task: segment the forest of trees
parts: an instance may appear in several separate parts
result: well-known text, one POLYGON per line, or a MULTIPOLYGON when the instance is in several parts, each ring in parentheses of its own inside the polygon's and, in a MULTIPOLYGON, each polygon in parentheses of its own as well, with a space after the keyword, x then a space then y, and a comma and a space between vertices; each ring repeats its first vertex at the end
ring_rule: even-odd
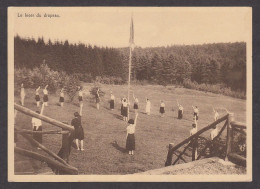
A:
MULTIPOLYGON (((145 48, 135 47, 132 60, 132 76, 133 80, 146 81, 147 83, 167 85, 174 84, 181 84, 186 80, 199 84, 205 84, 214 85, 218 84, 236 91, 246 92, 246 43, 242 42, 236 43, 223 43, 196 45, 177 45, 166 47, 145 48)), ((14 58, 15 68, 33 68, 38 67, 43 63, 47 64, 50 69, 57 71, 64 71, 69 74, 74 73, 79 73, 84 74, 93 80, 99 77, 113 77, 120 78, 125 82, 127 81, 129 54, 129 48, 113 48, 92 46, 81 43, 73 44, 66 41, 53 41, 40 38, 36 40, 32 38, 22 38, 17 35, 14 40, 14 58)))

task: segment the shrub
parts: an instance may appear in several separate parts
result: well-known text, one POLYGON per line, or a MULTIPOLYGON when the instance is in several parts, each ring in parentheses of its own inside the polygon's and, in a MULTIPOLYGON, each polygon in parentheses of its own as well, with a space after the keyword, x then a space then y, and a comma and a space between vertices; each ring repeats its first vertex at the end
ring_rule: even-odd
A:
POLYGON ((210 92, 218 94, 222 94, 224 95, 233 97, 242 99, 246 99, 246 97, 245 92, 241 91, 232 91, 230 87, 225 87, 225 85, 223 84, 216 84, 214 85, 202 83, 203 84, 198 84, 197 82, 193 82, 189 79, 185 79, 183 82, 183 86, 187 88, 192 89, 203 91, 210 92))

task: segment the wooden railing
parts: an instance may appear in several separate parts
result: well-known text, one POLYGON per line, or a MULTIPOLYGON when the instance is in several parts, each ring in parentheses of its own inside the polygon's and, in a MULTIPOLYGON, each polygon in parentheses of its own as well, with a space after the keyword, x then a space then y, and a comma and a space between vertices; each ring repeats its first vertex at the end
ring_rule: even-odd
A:
POLYGON ((34 117, 58 127, 62 128, 62 131, 50 130, 52 131, 35 131, 20 129, 15 128, 15 134, 18 134, 25 138, 32 146, 37 147, 41 149, 45 152, 53 158, 51 158, 46 156, 38 153, 17 147, 14 148, 14 152, 18 154, 38 160, 46 163, 52 169, 55 174, 78 174, 78 169, 68 164, 69 160, 69 156, 71 144, 73 140, 74 131, 74 127, 71 126, 48 117, 37 113, 27 108, 21 106, 15 103, 14 107, 17 111, 21 112, 29 116, 34 117), (31 135, 32 133, 49 134, 62 134, 62 147, 57 155, 49 150, 43 145, 37 141, 33 139, 31 135))
POLYGON ((230 144, 231 147, 229 152, 228 150, 228 159, 235 162, 235 163, 246 166, 246 150, 247 152, 246 138, 247 134, 246 133, 246 124, 234 121, 230 124, 231 137, 230 144))

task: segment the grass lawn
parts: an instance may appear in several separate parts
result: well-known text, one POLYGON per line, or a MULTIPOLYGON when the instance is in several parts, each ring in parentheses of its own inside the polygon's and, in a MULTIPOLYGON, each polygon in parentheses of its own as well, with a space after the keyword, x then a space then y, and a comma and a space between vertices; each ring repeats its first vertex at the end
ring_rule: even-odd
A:
MULTIPOLYGON (((191 105, 198 106, 200 112, 199 117, 198 130, 213 122, 213 114, 212 107, 219 110, 220 117, 226 113, 222 108, 226 108, 234 114, 236 121, 246 122, 246 101, 220 95, 181 88, 157 86, 132 86, 131 90, 135 91, 135 95, 139 100, 139 115, 135 134, 136 138, 136 150, 133 157, 125 153, 126 128, 127 124, 123 122, 120 116, 120 98, 127 95, 127 86, 103 85, 101 89, 107 94, 101 100, 101 105, 100 110, 96 110, 94 100, 89 95, 88 91, 93 84, 83 84, 85 89, 82 123, 85 133, 84 145, 85 151, 81 152, 73 148, 70 157, 70 164, 78 168, 80 174, 100 174, 104 175, 109 174, 129 174, 164 167, 168 149, 167 146, 171 142, 177 144, 189 136, 189 131, 191 128, 193 112, 191 105), (176 102, 177 98, 184 108, 184 117, 181 121, 177 119, 177 107, 176 102), (150 116, 143 113, 145 109, 145 96, 151 100, 152 107, 150 116), (115 110, 109 110, 110 89, 112 90, 116 98, 115 110), (159 110, 160 100, 165 100, 166 108, 166 113, 164 117, 160 117, 159 110)), ((62 108, 58 105, 59 95, 49 95, 49 106, 45 108, 44 115, 51 117, 60 121, 70 123, 73 118, 73 113, 79 110, 77 98, 72 103, 66 102, 62 108)), ((43 140, 43 144, 57 154, 61 144, 61 135, 44 135, 43 140)), ((31 118, 19 112, 16 119, 16 128, 31 129, 31 118)), ((25 89, 26 93, 25 106, 33 110, 37 110, 33 90, 25 89)), ((31 149, 27 142, 19 135, 18 147, 31 149)), ((43 130, 53 130, 55 128, 47 123, 43 123, 43 130)), ((134 118, 132 92, 131 95, 131 113, 130 117, 134 118)), ((21 156, 15 155, 16 166, 23 159, 21 156)), ((19 104, 19 94, 15 98, 15 102, 19 104)), ((209 133, 204 134, 208 137, 209 133)))

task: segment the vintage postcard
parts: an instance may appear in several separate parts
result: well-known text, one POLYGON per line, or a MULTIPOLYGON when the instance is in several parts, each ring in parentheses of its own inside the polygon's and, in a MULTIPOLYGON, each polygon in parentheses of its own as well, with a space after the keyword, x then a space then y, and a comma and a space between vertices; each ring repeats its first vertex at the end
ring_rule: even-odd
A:
POLYGON ((252 181, 252 8, 248 7, 8 7, 8 181, 13 182, 179 182, 205 182, 252 181))

